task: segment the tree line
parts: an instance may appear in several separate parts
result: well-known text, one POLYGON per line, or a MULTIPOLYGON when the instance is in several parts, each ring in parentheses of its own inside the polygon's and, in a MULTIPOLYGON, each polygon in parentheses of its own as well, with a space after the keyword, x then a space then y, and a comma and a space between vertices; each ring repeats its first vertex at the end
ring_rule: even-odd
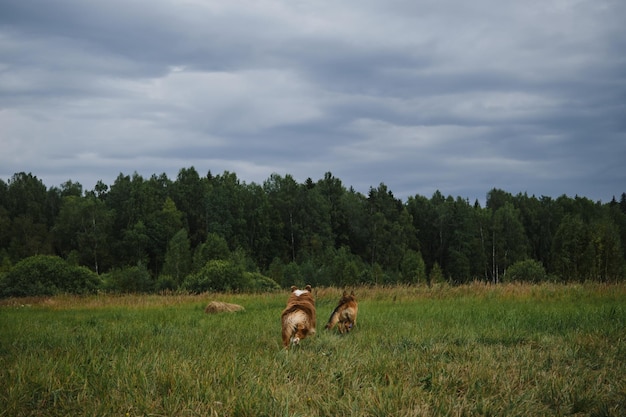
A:
POLYGON ((436 192, 430 197, 415 195, 402 202, 382 183, 362 195, 328 172, 321 179, 298 182, 290 175, 273 174, 261 184, 241 182, 233 172, 201 176, 194 167, 180 169, 175 180, 159 174, 146 177, 120 174, 110 186, 99 181, 92 190, 83 190, 82 184, 69 180, 58 187, 47 187, 32 173, 16 173, 6 182, 0 179, 0 295, 27 295, 34 292, 106 289, 111 291, 210 290, 243 290, 304 285, 411 284, 441 282, 460 284, 476 280, 496 283, 506 281, 622 281, 626 275, 626 192, 607 203, 595 202, 583 197, 535 197, 494 188, 487 193, 485 206, 436 192), (52 283, 40 272, 47 269, 57 279, 52 283), (82 276, 78 284, 71 276, 82 276))

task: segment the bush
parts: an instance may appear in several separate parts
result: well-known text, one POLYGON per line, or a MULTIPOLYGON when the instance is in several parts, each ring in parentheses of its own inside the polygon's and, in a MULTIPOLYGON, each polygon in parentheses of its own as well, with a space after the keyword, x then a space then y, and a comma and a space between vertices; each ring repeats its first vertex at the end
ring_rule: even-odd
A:
POLYGON ((253 292, 268 292, 280 289, 280 285, 270 278, 261 274, 257 272, 244 272, 244 276, 246 281, 246 286, 245 290, 253 292))
POLYGON ((241 266, 226 260, 210 260, 205 265, 198 273, 188 275, 183 283, 183 288, 194 293, 199 293, 209 291, 241 291, 245 289, 245 283, 244 272, 241 266))
POLYGON ((115 292, 134 293, 150 292, 154 290, 155 285, 148 270, 143 266, 139 265, 122 269, 115 269, 111 271, 104 276, 104 288, 109 291, 115 292))
POLYGON ((155 286, 155 290, 159 292, 168 291, 173 291, 178 289, 178 285, 176 281, 173 277, 169 275, 164 274, 159 276, 156 282, 155 286))
POLYGON ((228 259, 231 254, 226 240, 221 236, 215 233, 209 233, 207 236, 206 241, 197 246, 193 255, 193 272, 197 272, 201 270, 206 263, 211 260, 223 260, 228 259))
POLYGON ((407 250, 404 255, 401 263, 402 283, 415 284, 427 282, 427 279, 425 263, 420 252, 409 250, 407 250))
POLYGON ((538 283, 546 281, 548 277, 544 267, 540 262, 533 259, 526 259, 528 260, 518 261, 509 267, 506 272, 505 281, 514 281, 538 283))
POLYGON ((430 272, 429 277, 428 283, 429 285, 430 286, 434 284, 441 284, 446 282, 445 278, 444 277, 443 272, 440 266, 437 262, 435 262, 430 272))
POLYGON ((71 265, 58 256, 38 255, 23 259, 4 275, 0 283, 0 296, 5 297, 15 296, 17 297, 28 296, 51 295, 62 293, 72 293, 76 294, 93 293, 102 285, 98 275, 84 267, 71 265))
POLYGON ((301 270, 299 265, 295 262, 291 262, 288 264, 286 264, 283 270, 283 275, 281 280, 281 284, 282 288, 289 288, 294 285, 301 288, 308 284, 304 278, 301 270))

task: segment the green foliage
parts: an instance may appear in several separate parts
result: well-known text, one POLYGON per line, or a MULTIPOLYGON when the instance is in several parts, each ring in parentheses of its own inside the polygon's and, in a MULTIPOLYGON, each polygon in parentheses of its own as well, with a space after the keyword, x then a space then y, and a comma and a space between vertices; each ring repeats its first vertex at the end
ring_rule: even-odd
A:
POLYGON ((169 275, 162 274, 158 278, 155 284, 155 290, 159 292, 166 291, 173 291, 179 289, 179 284, 174 278, 169 275))
POLYGON ((589 229, 580 216, 566 215, 560 225, 555 234, 552 246, 552 266, 557 274, 565 281, 584 281, 589 270, 592 262, 589 244, 589 229))
POLYGON ((247 292, 256 292, 258 293, 275 291, 280 289, 280 285, 270 278, 261 274, 257 272, 244 272, 245 287, 243 289, 247 292))
POLYGON ((300 287, 304 287, 307 283, 305 278, 302 273, 299 265, 295 262, 291 262, 284 266, 283 275, 281 281, 281 286, 284 288, 289 288, 293 285, 300 287))
POLYGON ((429 285, 444 283, 446 282, 443 272, 441 268, 438 263, 435 263, 432 268, 429 275, 429 285))
POLYGON ((523 282, 538 283, 546 281, 548 277, 544 267, 540 262, 533 259, 525 259, 527 260, 519 261, 510 266, 506 272, 505 279, 507 281, 514 281, 523 282))
POLYGON ((609 219, 606 218, 597 220, 592 223, 590 237, 589 250, 593 255, 593 259, 589 279, 603 282, 620 281, 623 276, 624 260, 621 255, 622 251, 622 245, 618 231, 619 229, 614 222, 609 219))
POLYGON ((240 266, 244 271, 254 272, 258 272, 258 267, 254 261, 244 249, 239 247, 231 252, 229 254, 227 259, 235 264, 240 266))
POLYGON ((109 252, 110 248, 108 242, 111 232, 112 214, 105 206, 103 202, 93 197, 82 197, 72 194, 63 198, 60 211, 53 229, 56 248, 67 260, 70 256, 81 264, 89 266, 97 273, 101 270, 101 264, 109 265, 111 261, 109 252))
POLYGON ((44 255, 37 255, 25 259, 19 262, 4 275, 0 283, 0 296, 5 297, 14 296, 19 297, 26 296, 53 295, 61 293, 67 293, 82 294, 95 292, 101 284, 97 275, 88 269, 84 267, 70 265, 60 257, 44 255))
POLYGON ((279 257, 274 258, 269 266, 267 274, 271 279, 280 284, 283 282, 283 277, 285 268, 285 264, 279 257))
POLYGON ((332 262, 330 268, 331 281, 329 284, 333 284, 341 287, 345 286, 356 285, 359 281, 359 277, 362 267, 362 263, 359 258, 350 252, 349 248, 343 246, 338 250, 337 250, 332 258, 332 262))
POLYGON ((336 281, 329 271, 329 266, 324 264, 320 264, 320 260, 316 258, 308 258, 299 264, 299 271, 302 276, 304 281, 314 287, 325 286, 331 286, 336 281))
POLYGON ((471 274, 470 269, 470 263, 469 259, 466 254, 459 250, 449 249, 448 253, 447 264, 448 269, 447 270, 448 275, 450 276, 453 283, 465 283, 470 281, 471 274))
POLYGON ((163 273, 172 277, 176 283, 181 283, 183 280, 191 270, 191 258, 190 243, 186 229, 181 229, 174 235, 168 244, 168 248, 165 254, 165 260, 163 268, 163 273))
POLYGON ((387 276, 382 267, 378 263, 374 263, 372 266, 364 270, 362 275, 361 282, 365 284, 372 285, 383 285, 387 283, 387 276))
POLYGON ((427 281, 426 269, 424 261, 420 252, 409 250, 407 250, 404 255, 401 266, 402 280, 403 283, 411 284, 426 283, 427 281))
POLYGON ((186 215, 186 221, 192 246, 196 246, 207 233, 206 215, 207 211, 207 202, 205 198, 207 194, 208 188, 207 182, 202 179, 194 167, 180 169, 177 179, 172 186, 171 191, 171 196, 174 201, 177 208, 186 215))
POLYGON ((239 265, 227 260, 209 260, 206 264, 199 272, 188 275, 184 281, 182 288, 193 293, 199 293, 209 291, 216 291, 220 292, 229 291, 243 291, 246 287, 246 281, 243 268, 239 265))
POLYGON ((411 245, 415 230, 407 211, 400 200, 395 198, 382 182, 377 189, 370 188, 368 202, 370 210, 368 256, 371 264, 377 263, 386 271, 398 271, 405 250, 411 245))
POLYGON ((9 271, 12 267, 12 263, 11 262, 8 254, 6 250, 4 249, 0 249, 0 273, 4 273, 9 271))
POLYGON ((514 263, 527 258, 527 251, 526 238, 520 218, 519 210, 515 209, 513 203, 507 202, 504 205, 496 210, 493 215, 492 244, 492 250, 495 255, 493 259, 495 263, 494 267, 498 276, 504 273, 507 268, 514 263))
POLYGON ((207 236, 205 241, 197 246, 193 256, 193 271, 196 272, 200 270, 209 260, 223 260, 228 259, 230 255, 230 251, 228 247, 228 244, 223 237, 215 233, 209 233, 207 236))
POLYGON ((151 277, 164 277, 155 289, 179 288, 187 275, 199 273, 209 260, 228 260, 249 272, 259 271, 284 286, 300 283, 331 285, 414 283, 427 281, 424 271, 440 270, 445 280, 456 285, 478 280, 497 283, 516 262, 532 258, 545 266, 547 274, 564 281, 587 281, 615 282, 626 279, 626 193, 606 204, 579 197, 540 198, 493 189, 487 194, 486 207, 436 191, 431 197, 411 196, 404 202, 395 197, 384 183, 370 189, 366 195, 346 187, 328 171, 318 182, 308 178, 300 184, 292 175, 272 174, 262 185, 240 181, 234 173, 201 176, 194 168, 182 168, 173 182, 164 174, 144 179, 140 174, 119 175, 110 187, 100 182, 91 190, 84 191, 81 185, 70 180, 49 190, 33 174, 17 173, 6 183, 0 180, 0 258, 3 270, 32 255, 57 254, 75 265, 85 266, 99 274, 123 270, 133 265, 144 265, 151 277))
POLYGON ((115 269, 104 275, 104 289, 111 292, 130 293, 145 293, 153 291, 155 288, 155 284, 149 272, 146 267, 140 264, 140 265, 118 269, 115 269))

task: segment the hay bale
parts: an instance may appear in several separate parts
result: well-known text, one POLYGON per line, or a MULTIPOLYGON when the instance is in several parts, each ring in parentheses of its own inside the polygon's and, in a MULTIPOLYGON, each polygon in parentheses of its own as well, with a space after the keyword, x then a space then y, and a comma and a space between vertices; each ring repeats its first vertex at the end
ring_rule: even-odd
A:
POLYGON ((205 309, 205 313, 210 314, 225 312, 230 312, 243 311, 245 310, 243 306, 236 304, 229 303, 217 301, 212 301, 207 305, 205 309))

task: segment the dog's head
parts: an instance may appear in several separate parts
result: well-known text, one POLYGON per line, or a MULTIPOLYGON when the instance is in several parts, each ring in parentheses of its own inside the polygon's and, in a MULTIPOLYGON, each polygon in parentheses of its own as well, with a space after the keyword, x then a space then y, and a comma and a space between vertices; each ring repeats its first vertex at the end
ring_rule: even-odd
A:
POLYGON ((339 305, 341 305, 352 302, 356 302, 356 297, 354 291, 351 291, 350 295, 349 293, 348 295, 347 291, 344 291, 341 298, 339 302, 339 305))
POLYGON ((297 296, 295 297, 299 297, 302 295, 306 293, 311 293, 312 289, 311 285, 306 285, 305 289, 303 290, 297 289, 299 288, 295 286, 291 286, 291 294, 297 296))

